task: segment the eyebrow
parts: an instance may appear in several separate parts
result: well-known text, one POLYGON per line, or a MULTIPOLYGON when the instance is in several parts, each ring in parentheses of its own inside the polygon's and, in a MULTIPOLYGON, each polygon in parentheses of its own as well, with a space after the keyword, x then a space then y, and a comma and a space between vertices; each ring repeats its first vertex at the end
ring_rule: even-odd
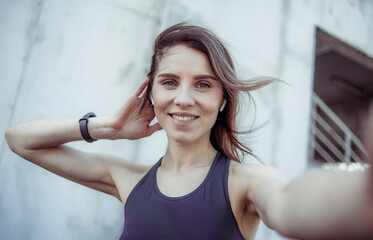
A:
MULTIPOLYGON (((196 80, 203 79, 211 79, 216 81, 217 79, 217 78, 211 75, 205 74, 200 74, 202 75, 198 75, 194 76, 195 81, 196 80)), ((164 77, 168 77, 177 79, 181 79, 180 78, 178 75, 170 73, 165 73, 158 75, 158 78, 164 77)))

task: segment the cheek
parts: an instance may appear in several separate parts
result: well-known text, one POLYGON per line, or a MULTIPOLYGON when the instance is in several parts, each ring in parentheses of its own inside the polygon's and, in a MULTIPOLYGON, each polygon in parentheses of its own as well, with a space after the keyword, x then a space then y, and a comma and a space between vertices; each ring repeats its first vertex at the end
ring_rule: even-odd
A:
POLYGON ((218 113, 221 106, 222 101, 222 97, 218 96, 210 96, 203 101, 204 102, 205 110, 211 112, 211 113, 215 112, 218 113))
POLYGON ((166 116, 163 113, 162 109, 158 103, 157 104, 155 99, 154 101, 154 103, 153 107, 155 116, 158 122, 162 127, 163 128, 165 128, 164 123, 163 125, 166 116))
POLYGON ((161 90, 160 92, 159 89, 155 88, 154 88, 152 92, 152 96, 155 114, 158 120, 159 119, 163 116, 161 115, 165 108, 167 107, 168 101, 167 95, 163 94, 161 90))

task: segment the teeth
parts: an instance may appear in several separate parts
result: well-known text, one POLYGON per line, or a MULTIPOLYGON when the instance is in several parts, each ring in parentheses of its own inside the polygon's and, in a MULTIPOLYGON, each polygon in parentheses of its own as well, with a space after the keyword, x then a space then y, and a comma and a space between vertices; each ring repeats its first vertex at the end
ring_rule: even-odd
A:
POLYGON ((178 120, 183 121, 187 121, 197 118, 194 116, 184 116, 172 115, 172 117, 178 120))

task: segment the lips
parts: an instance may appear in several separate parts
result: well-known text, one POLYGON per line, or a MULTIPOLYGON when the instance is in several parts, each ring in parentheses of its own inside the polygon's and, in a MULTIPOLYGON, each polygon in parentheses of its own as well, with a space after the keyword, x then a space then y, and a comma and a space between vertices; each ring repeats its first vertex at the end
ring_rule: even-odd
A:
POLYGON ((195 116, 184 116, 174 115, 170 115, 175 119, 176 119, 180 121, 187 121, 198 118, 195 116))
POLYGON ((197 120, 198 116, 188 113, 182 112, 178 112, 180 113, 171 113, 169 114, 176 122, 181 123, 188 123, 193 122, 196 118, 197 120))

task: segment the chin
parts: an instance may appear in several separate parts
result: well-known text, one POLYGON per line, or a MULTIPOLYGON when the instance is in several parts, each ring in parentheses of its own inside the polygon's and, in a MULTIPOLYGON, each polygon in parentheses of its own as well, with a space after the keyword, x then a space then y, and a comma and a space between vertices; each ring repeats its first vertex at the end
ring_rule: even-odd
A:
POLYGON ((175 136, 170 138, 172 139, 172 140, 180 144, 187 144, 192 143, 196 141, 196 139, 192 139, 186 136, 181 136, 175 137, 175 136))
MULTIPOLYGON (((171 140, 180 144, 189 144, 199 142, 204 139, 204 135, 197 135, 193 134, 190 132, 179 132, 181 133, 172 134, 168 135, 169 140, 171 140)), ((209 138, 210 137, 206 138, 209 139, 209 138)))

